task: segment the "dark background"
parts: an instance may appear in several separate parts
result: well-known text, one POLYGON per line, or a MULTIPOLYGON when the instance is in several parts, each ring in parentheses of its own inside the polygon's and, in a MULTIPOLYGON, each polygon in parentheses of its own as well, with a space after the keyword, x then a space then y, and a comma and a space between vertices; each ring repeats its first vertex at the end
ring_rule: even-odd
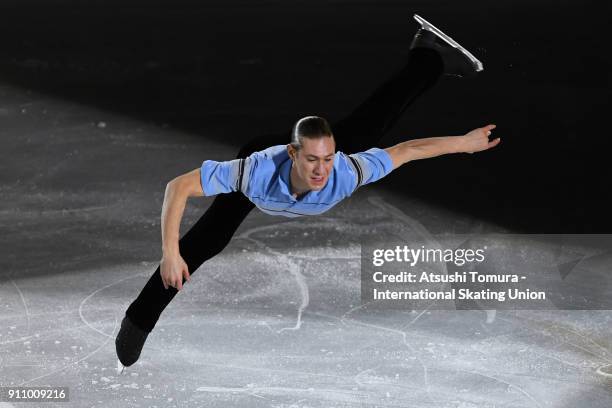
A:
POLYGON ((411 17, 416 12, 455 38, 484 62, 485 71, 469 81, 446 78, 414 105, 386 137, 380 148, 411 138, 459 134, 489 123, 495 123, 503 142, 494 150, 474 155, 454 155, 410 163, 379 182, 387 188, 492 221, 518 232, 549 233, 612 233, 608 147, 610 84, 610 49, 604 29, 611 12, 604 2, 533 2, 383 1, 96 1, 26 1, 0 2, 0 76, 6 82, 202 135, 203 142, 215 138, 239 146, 256 135, 272 132, 288 132, 297 118, 314 113, 335 121, 351 110, 401 64, 418 25, 411 17))

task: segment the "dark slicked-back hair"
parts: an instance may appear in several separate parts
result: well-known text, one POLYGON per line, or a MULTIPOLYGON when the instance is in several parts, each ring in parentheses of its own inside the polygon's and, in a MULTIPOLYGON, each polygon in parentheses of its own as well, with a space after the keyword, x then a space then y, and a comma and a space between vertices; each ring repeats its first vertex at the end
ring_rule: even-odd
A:
POLYGON ((291 145, 297 150, 301 149, 302 145, 302 138, 306 138, 317 139, 323 137, 334 137, 330 126, 326 119, 316 116, 307 116, 298 120, 293 127, 291 139, 291 145))

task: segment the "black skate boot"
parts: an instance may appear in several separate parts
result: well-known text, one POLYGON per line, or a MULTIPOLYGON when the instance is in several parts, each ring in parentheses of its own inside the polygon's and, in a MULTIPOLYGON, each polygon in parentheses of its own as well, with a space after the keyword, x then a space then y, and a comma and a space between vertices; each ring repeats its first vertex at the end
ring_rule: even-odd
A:
POLYGON ((453 76, 464 77, 470 77, 483 70, 483 65, 476 57, 446 34, 421 17, 415 14, 414 19, 422 25, 416 34, 410 47, 410 49, 420 47, 434 49, 441 55, 444 63, 444 74, 453 76))
POLYGON ((138 359, 149 333, 132 323, 126 314, 121 323, 121 327, 117 335, 115 342, 118 359, 117 370, 118 374, 121 374, 125 368, 135 363, 138 359))

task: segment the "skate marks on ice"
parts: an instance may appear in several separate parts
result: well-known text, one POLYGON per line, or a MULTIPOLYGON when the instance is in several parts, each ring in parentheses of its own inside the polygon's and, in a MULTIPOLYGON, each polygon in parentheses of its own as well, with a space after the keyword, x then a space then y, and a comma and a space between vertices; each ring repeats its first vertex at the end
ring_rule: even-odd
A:
POLYGON ((302 266, 299 259, 294 260, 289 256, 280 252, 276 251, 268 246, 260 240, 251 237, 253 233, 271 230, 278 226, 263 226, 261 227, 256 227, 244 232, 235 238, 244 239, 252 242, 258 247, 267 253, 268 256, 274 257, 279 266, 286 268, 295 280, 298 287, 301 298, 297 313, 296 322, 293 327, 282 328, 276 332, 281 333, 287 330, 300 330, 302 323, 302 315, 309 303, 309 289, 305 279, 301 271, 302 266))
POLYGON ((65 370, 70 367, 75 366, 80 363, 85 361, 97 353, 105 347, 114 336, 118 326, 117 312, 114 313, 114 325, 111 334, 108 334, 94 327, 89 321, 84 318, 83 309, 88 300, 103 290, 116 285, 128 279, 134 278, 131 275, 130 277, 124 278, 107 285, 105 285, 93 291, 80 302, 78 309, 79 316, 84 325, 95 332, 105 337, 105 340, 94 350, 83 357, 71 362, 56 370, 50 372, 30 379, 19 384, 19 386, 24 386, 37 380, 57 374, 65 370))
MULTIPOLYGON (((363 322, 356 318, 349 318, 349 315, 356 311, 365 307, 372 302, 370 302, 363 305, 358 306, 351 309, 341 316, 340 320, 342 324, 347 325, 351 324, 379 331, 387 332, 399 335, 402 340, 402 344, 407 347, 421 366, 423 373, 423 384, 425 388, 426 396, 430 403, 435 407, 435 402, 431 395, 431 385, 429 379, 429 370, 423 358, 423 353, 416 350, 408 341, 408 337, 406 329, 413 324, 428 311, 428 307, 420 313, 402 330, 392 328, 380 325, 363 322)), ((358 374, 358 376, 373 369, 368 369, 358 374)), ((376 344, 368 344, 367 347, 371 347, 376 344)))
MULTIPOLYGON (((428 248, 439 249, 444 249, 426 227, 416 220, 408 216, 398 208, 384 201, 382 198, 373 196, 368 198, 368 202, 393 219, 397 221, 398 225, 403 225, 406 229, 400 231, 399 236, 409 242, 412 237, 408 235, 405 231, 416 233, 428 248)), ((350 319, 353 323, 374 328, 375 329, 387 331, 401 336, 403 344, 409 348, 421 366, 423 371, 423 381, 428 399, 435 406, 435 402, 432 397, 429 370, 424 358, 425 351, 418 351, 409 343, 407 329, 423 316, 429 309, 429 305, 404 326, 401 330, 368 323, 352 318, 350 319)), ((542 407, 527 391, 515 384, 497 378, 490 375, 484 374, 474 371, 470 371, 464 370, 464 372, 474 375, 484 377, 503 384, 513 388, 519 392, 537 407, 542 407)), ((360 308, 360 306, 349 311, 342 316, 343 322, 349 319, 349 315, 360 308)), ((448 272, 445 264, 438 265, 443 269, 437 272, 444 274, 448 272)), ((492 313, 487 310, 487 322, 492 313)), ((436 367, 437 371, 441 367, 436 367)))
MULTIPOLYGON (((365 318, 352 316, 358 311, 367 308, 367 304, 351 308, 339 318, 325 313, 309 312, 307 313, 339 320, 344 325, 353 325, 369 329, 375 332, 385 332, 400 336, 402 344, 409 349, 413 356, 420 365, 422 370, 422 385, 425 391, 428 402, 433 404, 433 400, 430 394, 432 387, 427 361, 424 350, 417 350, 413 344, 419 344, 410 339, 409 328, 429 311, 424 310, 414 317, 401 329, 378 323, 374 324, 367 321, 367 313, 365 318)), ((440 244, 426 228, 419 222, 409 217, 400 210, 377 197, 371 197, 368 201, 370 205, 378 210, 379 214, 383 214, 387 219, 377 219, 377 226, 385 232, 392 231, 398 237, 404 239, 408 242, 416 236, 430 247, 441 248, 440 244)), ((296 228, 306 230, 311 229, 336 227, 342 228, 349 233, 359 232, 360 227, 355 225, 353 213, 351 219, 346 222, 340 217, 329 220, 323 223, 301 223, 296 226, 296 222, 287 223, 292 229, 296 228)), ((510 380, 474 370, 461 370, 465 373, 475 377, 485 378, 515 390, 530 404, 541 406, 534 396, 518 384, 510 380)), ((301 254, 289 256, 273 249, 261 240, 257 240, 258 248, 265 248, 267 253, 279 257, 279 263, 285 264, 290 261, 292 265, 299 273, 299 260, 318 258, 331 258, 324 248, 322 256, 309 256, 301 254)), ((308 286, 302 273, 296 281, 301 289, 302 300, 298 312, 298 322, 293 329, 301 327, 301 319, 308 302, 308 286)), ((249 230, 238 237, 245 238, 252 238, 251 234, 257 231, 279 229, 283 226, 265 226, 249 230)), ((351 255, 350 252, 341 258, 347 259, 360 260, 359 254, 351 255)), ((488 311, 486 317, 489 324, 493 323, 491 316, 494 312, 488 311)), ((440 265, 444 269, 438 272, 445 273, 445 265, 440 265)), ((360 372, 366 372, 372 369, 367 369, 360 372)), ((434 369, 439 372, 440 367, 434 369)), ((452 369, 447 371, 461 371, 452 369)))
MULTIPOLYGON (((2 370, 3 383, 19 386, 32 385, 39 380, 51 377, 55 377, 70 368, 80 369, 87 365, 87 360, 102 351, 114 355, 114 347, 107 347, 118 329, 119 315, 123 311, 122 307, 103 308, 88 307, 88 303, 97 295, 128 280, 144 276, 143 273, 122 278, 96 288, 81 299, 76 309, 54 310, 63 307, 65 303, 69 303, 73 293, 63 296, 61 284, 55 283, 55 287, 48 287, 49 282, 44 281, 50 277, 39 277, 23 279, 23 286, 32 286, 39 293, 41 287, 47 287, 56 296, 48 295, 59 301, 55 303, 49 303, 42 297, 32 296, 33 301, 30 305, 45 311, 33 313, 28 306, 25 293, 15 281, 10 281, 16 290, 24 310, 22 315, 13 314, 2 316, 3 326, 9 328, 11 334, 18 332, 20 326, 25 326, 27 335, 1 341, 0 346, 3 350, 3 354, 10 351, 3 360, 2 367, 8 371, 2 370), (82 343, 80 349, 76 344, 69 347, 73 354, 90 347, 89 341, 81 337, 83 328, 93 331, 97 336, 102 336, 105 340, 81 357, 64 356, 63 359, 69 361, 62 364, 61 355, 67 352, 56 351, 70 343, 82 343), (22 376, 29 379, 14 383, 11 367, 32 367, 23 372, 22 376), (86 313, 97 316, 95 323, 85 318, 86 313), (70 317, 77 314, 81 324, 71 324, 74 320, 70 317), (112 327, 109 333, 95 326, 112 327), (103 317, 110 313, 113 317, 103 317), (30 360, 38 364, 29 364, 30 360), (113 326, 107 326, 111 321, 113 326)), ((99 274, 93 271, 91 276, 94 281, 99 274)), ((0 298, 8 300, 9 295, 4 295, 0 298)), ((65 374, 69 379, 71 374, 65 374)))
POLYGON ((523 313, 515 316, 509 315, 500 319, 503 321, 510 322, 542 339, 536 343, 544 343, 548 345, 547 349, 540 351, 535 347, 530 347, 529 352, 546 359, 554 360, 585 376, 595 373, 605 378, 612 378, 608 371, 612 364, 612 359, 610 350, 599 342, 609 340, 609 335, 601 340, 596 340, 590 335, 585 334, 594 330, 589 327, 588 318, 580 319, 580 314, 590 313, 586 311, 574 311, 578 316, 574 324, 580 326, 588 326, 580 328, 585 332, 583 334, 571 327, 567 321, 556 321, 548 315, 541 317, 536 314, 532 316, 527 316, 523 313), (574 361, 568 361, 568 350, 574 351, 570 355, 574 361))
POLYGON ((21 300, 24 307, 24 311, 26 316, 27 325, 27 329, 26 330, 28 334, 29 335, 31 331, 31 319, 29 311, 28 312, 27 302, 26 302, 22 292, 19 287, 14 280, 11 280, 11 282, 19 294, 21 300))
MULTIPOLYGON (((378 322, 372 323, 368 321, 367 305, 352 306, 339 317, 329 313, 314 311, 307 311, 311 299, 310 290, 304 268, 305 261, 324 262, 331 259, 339 259, 360 262, 359 245, 349 245, 344 248, 326 248, 321 245, 311 250, 288 250, 286 241, 274 247, 276 234, 283 230, 290 230, 291 234, 300 236, 333 229, 339 230, 346 235, 372 234, 372 222, 379 233, 388 233, 411 243, 416 238, 432 247, 441 248, 440 244, 422 224, 409 217, 396 207, 377 197, 371 197, 368 201, 368 211, 364 214, 356 214, 352 211, 335 214, 333 218, 318 217, 316 222, 297 220, 280 224, 255 227, 245 231, 234 238, 247 241, 255 245, 260 255, 272 258, 274 263, 283 270, 291 275, 299 293, 296 322, 292 327, 284 327, 276 331, 266 322, 264 323, 267 328, 277 334, 290 330, 298 330, 302 327, 304 315, 320 316, 336 320, 344 326, 354 326, 371 330, 375 336, 382 332, 399 336, 402 345, 408 349, 420 367, 422 374, 421 381, 414 383, 425 391, 424 398, 427 404, 435 405, 431 392, 436 379, 431 376, 426 355, 427 351, 418 346, 419 342, 412 339, 409 329, 418 321, 428 315, 428 310, 423 310, 406 323, 402 320, 403 327, 395 327, 396 321, 391 321, 391 325, 378 322), (364 315, 356 316, 358 311, 365 311, 364 315)), ((517 383, 476 371, 464 371, 472 377, 484 377, 517 391, 531 404, 537 404, 537 400, 517 383)), ((227 387, 226 393, 251 393, 256 389, 258 394, 265 395, 266 387, 256 386, 252 383, 250 387, 227 387)), ((346 291, 352 291, 351 296, 354 303, 359 297, 358 287, 341 287, 346 291)), ((289 393, 289 388, 271 387, 269 394, 289 393)), ((360 374, 371 372, 374 368, 365 368, 353 377, 353 381, 359 383, 360 374)), ((224 387, 199 387, 199 391, 218 392, 224 387)), ((413 363, 406 361, 405 369, 410 369, 413 363)), ((442 274, 446 272, 446 265, 440 265, 442 274)), ((436 366, 435 371, 439 372, 441 368, 436 366)), ((338 274, 345 273, 339 269, 338 274)), ((446 371, 456 371, 450 368, 446 371)), ((295 392, 300 392, 298 387, 295 392)))
MULTIPOLYGON (((269 257, 273 257, 277 265, 290 273, 299 289, 300 298, 296 324, 292 327, 286 327, 274 332, 279 333, 288 330, 299 330, 302 325, 302 318, 310 300, 308 283, 302 271, 304 261, 324 262, 330 259, 341 259, 360 262, 358 245, 349 246, 338 251, 337 247, 333 250, 319 246, 313 254, 309 254, 305 251, 288 251, 286 247, 282 248, 283 252, 272 248, 272 243, 265 238, 255 238, 263 233, 277 233, 279 229, 289 229, 298 232, 298 236, 316 233, 317 230, 340 229, 342 233, 351 235, 371 233, 372 226, 367 223, 359 225, 354 222, 355 214, 350 214, 346 217, 331 218, 315 222, 299 220, 278 225, 270 225, 249 229, 236 237, 253 243, 259 251, 269 257)), ((423 311, 410 321, 402 330, 377 324, 371 324, 356 318, 349 318, 350 314, 367 305, 362 305, 357 307, 353 307, 340 318, 325 313, 315 312, 306 313, 335 319, 345 326, 351 325, 372 330, 377 336, 381 331, 401 335, 402 343, 412 354, 422 367, 423 375, 423 384, 430 404, 435 405, 434 401, 429 395, 431 389, 427 365, 421 354, 423 353, 412 346, 407 336, 407 329, 424 315, 427 310, 423 311)), ((385 203, 379 199, 375 198, 370 201, 387 219, 380 219, 379 214, 375 218, 377 227, 386 232, 392 229, 402 238, 415 239, 409 233, 418 235, 421 239, 425 238, 430 246, 439 247, 439 245, 423 225, 409 218, 396 208, 385 203)), ((255 387, 252 383, 250 387, 226 387, 226 392, 252 393, 256 389, 259 394, 266 394, 266 388, 272 394, 290 392, 290 388, 268 387, 255 387)), ((354 382, 362 385, 366 384, 358 378, 364 374, 371 372, 373 368, 367 368, 352 377, 354 382)), ((353 302, 359 298, 358 287, 344 288, 344 290, 353 290, 351 294, 353 302)), ((224 387, 200 387, 199 391, 218 392, 224 387)), ((273 330, 266 321, 265 326, 273 330)), ((300 389, 292 389, 296 392, 301 392, 300 389)), ((344 271, 335 271, 340 275, 344 271)), ((348 354, 351 350, 345 350, 348 354)))
MULTIPOLYGON (((510 344, 522 341, 520 332, 522 328, 533 333, 546 336, 546 339, 529 337, 530 344, 520 349, 520 352, 528 351, 545 360, 555 360, 566 366, 581 370, 579 374, 575 376, 571 375, 566 378, 561 377, 556 380, 570 384, 574 382, 581 383, 580 376, 590 377, 594 384, 602 385, 600 381, 593 377, 593 373, 609 377, 605 374, 607 368, 611 367, 610 350, 585 333, 598 329, 596 322, 592 327, 581 327, 579 331, 575 329, 561 316, 556 316, 555 312, 543 313, 547 318, 538 321, 536 312, 536 318, 530 318, 530 311, 526 310, 507 313, 501 320, 517 330, 501 336, 507 336, 510 344), (570 346, 556 351, 551 347, 541 347, 542 344, 550 345, 552 338, 554 344, 570 346), (571 363, 559 357, 569 354, 574 358, 575 362, 571 363), (588 355, 595 357, 594 361, 588 361, 588 355), (579 354, 573 353, 571 349, 577 350, 579 354), (555 319, 562 320, 556 323, 555 319)), ((467 373, 485 378, 506 385, 522 394, 532 405, 540 407, 544 404, 513 380, 525 375, 509 373, 496 373, 489 370, 468 370, 456 367, 447 370, 467 373)), ((370 197, 369 202, 388 213, 404 224, 421 233, 424 238, 429 240, 428 245, 435 244, 435 240, 422 225, 404 214, 401 210, 390 205, 377 197, 370 197)), ((483 329, 495 332, 495 322, 497 314, 495 310, 486 310, 486 325, 482 325, 483 329)), ((588 319, 579 319, 574 322, 578 327, 581 321, 588 321, 588 319)), ((589 314, 587 311, 575 311, 576 314, 589 314)), ((539 378, 535 372, 532 377, 536 382, 539 378)), ((542 380, 551 380, 543 376, 542 380)))
MULTIPOLYGON (((320 246, 309 254, 305 251, 296 251, 292 253, 282 252, 273 248, 262 238, 256 238, 256 234, 277 232, 281 229, 291 229, 300 232, 299 236, 306 236, 310 233, 332 229, 339 230, 341 234, 354 234, 365 235, 372 226, 365 225, 359 226, 354 223, 350 214, 345 218, 336 217, 332 218, 319 217, 317 221, 313 222, 309 219, 304 221, 300 220, 281 224, 258 226, 247 230, 234 237, 234 239, 242 239, 253 243, 257 248, 260 254, 273 259, 276 264, 290 273, 298 287, 300 296, 296 322, 293 327, 281 328, 278 333, 288 330, 299 330, 302 324, 302 316, 310 301, 309 288, 307 281, 303 273, 304 267, 304 261, 321 262, 328 260, 351 260, 355 262, 360 262, 358 242, 351 246, 346 246, 340 249, 320 246)), ((402 214, 400 221, 406 224, 399 231, 406 229, 425 238, 427 243, 433 246, 439 247, 433 236, 419 222, 408 217, 392 206, 385 203, 379 198, 372 198, 370 202, 384 212, 390 212, 398 219, 398 214, 402 214)), ((389 228, 395 220, 386 222, 382 227, 389 228)))
MULTIPOLYGON (((212 387, 206 386, 198 387, 195 391, 216 394, 242 394, 259 398, 275 402, 271 397, 283 397, 300 398, 299 400, 287 405, 279 405, 277 406, 296 407, 301 407, 300 403, 305 403, 304 407, 311 406, 312 401, 322 401, 345 404, 364 404, 372 397, 371 393, 367 391, 352 390, 348 389, 320 387, 310 387, 306 388, 292 387, 284 387, 270 386, 264 387, 253 384, 249 384, 244 387, 212 387)), ((376 402, 372 401, 371 403, 379 407, 401 407, 414 406, 412 401, 408 397, 410 391, 414 391, 414 388, 406 391, 405 398, 397 400, 391 400, 387 402, 376 402)))
MULTIPOLYGON (((303 329, 303 316, 306 314, 325 317, 326 313, 310 312, 306 311, 311 299, 309 286, 304 271, 306 262, 321 263, 331 260, 349 260, 358 269, 360 258, 358 240, 344 247, 327 248, 320 245, 293 250, 285 245, 287 241, 282 242, 280 248, 273 246, 280 230, 289 230, 289 236, 294 235, 299 237, 316 235, 318 231, 334 230, 341 234, 367 234, 372 225, 356 225, 353 220, 355 214, 349 214, 345 217, 318 217, 313 223, 313 219, 293 221, 279 224, 254 227, 235 236, 234 240, 242 240, 254 245, 257 255, 273 259, 270 265, 290 274, 298 290, 296 323, 291 327, 285 327, 275 330, 265 321, 265 326, 276 334, 303 329), (267 240, 266 234, 274 238, 267 240)), ((381 406, 405 406, 410 401, 398 402, 399 395, 394 392, 396 398, 383 401, 369 391, 354 386, 364 387, 369 384, 395 389, 404 389, 403 395, 416 392, 418 385, 398 383, 394 380, 386 381, 380 378, 370 381, 372 368, 360 368, 357 373, 335 376, 337 387, 304 387, 288 386, 280 387, 273 383, 266 386, 252 383, 242 387, 230 386, 226 387, 209 385, 198 387, 198 391, 208 393, 246 394, 256 397, 292 396, 298 398, 332 401, 339 403, 356 403, 368 399, 381 406)), ((349 298, 352 304, 359 299, 359 285, 346 286, 340 283, 344 298, 349 298)), ((289 376, 307 376, 307 378, 328 377, 327 372, 297 372, 290 369, 282 371, 289 376)), ((350 355, 355 339, 351 339, 348 349, 340 351, 344 355, 350 355)), ((279 371, 252 367, 239 367, 243 370, 257 369, 267 373, 279 371)), ((347 322, 341 322, 337 316, 327 316, 346 326, 347 322)), ((348 322, 352 326, 372 329, 369 325, 361 326, 348 322)), ((335 274, 342 275, 344 270, 334 270, 335 274)), ((310 341, 304 332, 303 341, 310 341)), ((390 220, 384 226, 388 226, 394 222, 390 220)), ((385 400, 385 392, 382 392, 382 400, 385 400)), ((354 281, 360 282, 357 274, 354 281)), ((313 335, 310 328, 307 336, 313 335)), ((372 332, 379 333, 378 327, 372 332)), ((321 382, 317 380, 314 384, 321 382)))

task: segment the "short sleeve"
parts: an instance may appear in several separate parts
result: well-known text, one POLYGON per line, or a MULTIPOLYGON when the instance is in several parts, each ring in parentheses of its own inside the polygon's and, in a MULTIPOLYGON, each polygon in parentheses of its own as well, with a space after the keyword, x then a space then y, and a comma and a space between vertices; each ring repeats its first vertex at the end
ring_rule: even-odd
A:
POLYGON ((349 157, 353 158, 358 166, 357 172, 361 172, 361 183, 356 187, 377 181, 390 173, 393 169, 393 164, 390 156, 384 149, 376 148, 372 148, 364 152, 361 152, 349 155, 349 157))
POLYGON ((241 166, 242 159, 233 160, 220 162, 212 160, 205 160, 202 164, 200 171, 201 183, 203 190, 205 196, 213 196, 222 193, 228 193, 240 190, 238 184, 240 180, 241 166))

